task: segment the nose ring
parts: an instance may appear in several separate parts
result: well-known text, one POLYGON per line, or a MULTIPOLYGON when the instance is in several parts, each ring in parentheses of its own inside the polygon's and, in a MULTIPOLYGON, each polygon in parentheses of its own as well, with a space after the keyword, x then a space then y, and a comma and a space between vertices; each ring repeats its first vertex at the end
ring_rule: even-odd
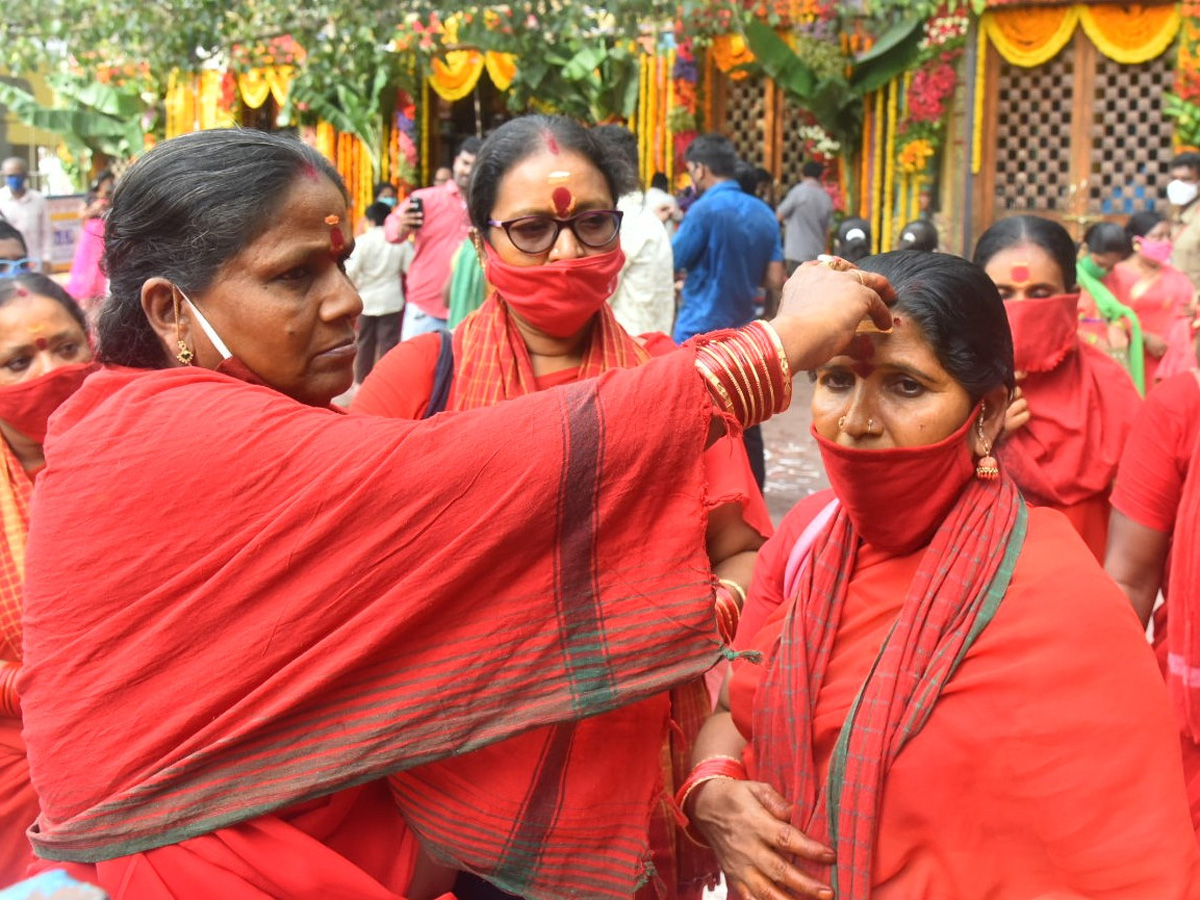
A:
POLYGON ((866 432, 868 435, 873 434, 873 419, 869 418, 868 417, 866 432))
POLYGON ((839 430, 844 430, 845 425, 846 421, 846 416, 841 416, 838 421, 838 426, 839 430))

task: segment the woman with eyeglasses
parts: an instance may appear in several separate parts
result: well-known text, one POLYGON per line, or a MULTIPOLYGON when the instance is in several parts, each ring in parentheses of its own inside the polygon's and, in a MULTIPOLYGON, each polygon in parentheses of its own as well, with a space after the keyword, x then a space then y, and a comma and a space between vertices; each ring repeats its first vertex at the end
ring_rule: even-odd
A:
MULTIPOLYGON (((38 800, 30 779, 15 683, 22 662, 22 597, 30 499, 34 482, 45 465, 44 441, 49 417, 94 368, 82 310, 57 283, 39 273, 24 272, 0 281, 0 523, 4 529, 0 544, 0 887, 21 878, 32 859, 26 830, 38 816, 38 800)), ((6 252, 5 243, 18 243, 13 238, 0 236, 0 253, 6 252)))
POLYGON ((34 267, 32 261, 28 257, 27 247, 23 236, 20 231, 6 221, 0 221, 0 278, 11 278, 23 273, 32 271, 34 267))
MULTIPOLYGON (((482 307, 458 326, 453 336, 424 335, 393 348, 364 382, 352 406, 357 412, 403 418, 424 418, 443 409, 458 410, 487 406, 518 396, 591 378, 609 370, 637 366, 676 347, 667 334, 631 337, 617 322, 608 303, 625 259, 618 240, 622 216, 614 203, 635 176, 621 156, 605 152, 601 137, 565 117, 528 116, 508 122, 487 139, 477 158, 467 203, 488 281, 494 289, 482 307)), ((709 448, 705 458, 708 488, 702 515, 707 516, 707 554, 714 574, 739 605, 751 578, 756 551, 773 529, 740 440, 724 437, 709 448)), ((638 746, 642 752, 658 754, 668 712, 682 728, 672 734, 681 765, 710 705, 702 681, 672 691, 671 704, 648 705, 634 715, 626 710, 593 719, 579 727, 575 743, 583 765, 594 767, 600 780, 620 777, 628 751, 613 752, 612 735, 632 723, 651 740, 638 746)), ((689 886, 698 895, 703 871, 694 848, 677 847, 669 811, 664 805, 652 829, 658 836, 654 867, 672 890, 689 886)), ((544 736, 536 733, 525 740, 532 753, 544 736)), ((470 887, 460 884, 459 892, 473 897, 470 887)), ((673 473, 663 470, 660 478, 669 482, 673 473)))

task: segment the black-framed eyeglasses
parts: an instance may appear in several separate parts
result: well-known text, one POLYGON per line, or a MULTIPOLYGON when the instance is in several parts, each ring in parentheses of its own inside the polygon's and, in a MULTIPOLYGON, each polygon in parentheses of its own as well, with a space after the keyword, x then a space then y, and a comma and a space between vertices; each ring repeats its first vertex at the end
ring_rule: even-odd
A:
POLYGON ((542 214, 529 215, 505 221, 487 220, 489 226, 502 228, 516 249, 531 255, 544 253, 553 247, 564 227, 569 228, 581 245, 593 249, 599 249, 611 244, 618 236, 623 215, 620 210, 587 210, 565 219, 542 214))
POLYGON ((4 260, 0 259, 0 278, 13 278, 20 274, 32 271, 33 267, 33 262, 28 258, 22 258, 14 260, 4 260))

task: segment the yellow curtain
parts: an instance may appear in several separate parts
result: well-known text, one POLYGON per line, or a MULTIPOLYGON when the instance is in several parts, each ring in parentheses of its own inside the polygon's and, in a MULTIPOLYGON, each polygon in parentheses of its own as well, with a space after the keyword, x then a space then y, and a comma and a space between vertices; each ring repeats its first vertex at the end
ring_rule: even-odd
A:
POLYGON ((1002 56, 1010 63, 1024 67, 1034 67, 1047 63, 1059 53, 1071 38, 1079 18, 1079 7, 1026 7, 1017 9, 988 11, 982 16, 980 25, 1002 56))
POLYGON ((730 72, 737 66, 752 62, 755 57, 740 34, 728 34, 715 37, 711 45, 710 51, 717 66, 721 71, 729 74, 732 79, 739 80, 748 76, 746 71, 730 72))
POLYGON ((258 109, 264 104, 271 91, 271 87, 265 70, 261 68, 255 68, 238 74, 237 80, 239 93, 245 106, 251 109, 258 109))
POLYGON ((1179 31, 1181 18, 1176 5, 1104 4, 1104 5, 1080 5, 1080 23, 1087 35, 1104 55, 1122 64, 1141 64, 1159 56, 1171 45, 1179 31))
POLYGON ((510 87, 516 73, 516 58, 514 54, 487 51, 485 59, 486 69, 491 80, 498 90, 505 91, 510 87))
POLYGON ((453 50, 446 53, 446 60, 434 59, 429 82, 436 93, 447 101, 455 101, 464 97, 474 89, 484 69, 485 63, 483 54, 474 50, 453 50))
POLYGON ((996 9, 985 12, 980 21, 981 34, 986 36, 1009 63, 1024 67, 1040 66, 1054 58, 1072 38, 1076 25, 1080 25, 1102 54, 1122 64, 1139 64, 1155 58, 1170 48, 1180 28, 1181 18, 1176 5, 1116 4, 1107 3, 996 9))
POLYGON ((167 139, 192 131, 195 118, 195 100, 194 77, 175 70, 170 75, 164 104, 166 117, 165 130, 167 139))

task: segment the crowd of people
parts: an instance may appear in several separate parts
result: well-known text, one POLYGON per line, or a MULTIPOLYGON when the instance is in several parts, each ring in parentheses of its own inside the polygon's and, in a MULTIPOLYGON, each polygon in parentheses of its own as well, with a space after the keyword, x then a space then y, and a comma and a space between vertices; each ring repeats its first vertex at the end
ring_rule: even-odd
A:
MULTIPOLYGON (((40 244, 17 225, 0 221, 0 517, 0 885, 56 869, 121 899, 265 898, 697 900, 722 877, 737 898, 1200 898, 1200 560, 1192 550, 1200 525, 1200 380, 1189 247, 1200 157, 1175 160, 1171 220, 1152 211, 1093 227, 1078 246, 1060 224, 1031 214, 1000 219, 980 235, 969 260, 940 250, 937 227, 920 218, 875 256, 866 219, 835 221, 816 161, 774 210, 727 137, 700 135, 683 156, 691 197, 638 181, 636 141, 627 129, 535 114, 462 141, 435 184, 403 196, 386 182, 358 212, 332 164, 294 137, 217 129, 168 140, 88 192, 85 240, 66 288, 39 272, 40 244), (798 373, 810 377, 812 434, 830 484, 773 523, 764 503, 761 423, 788 408, 798 373)), ((4 164, 11 201, 29 205, 20 167, 4 164)))

